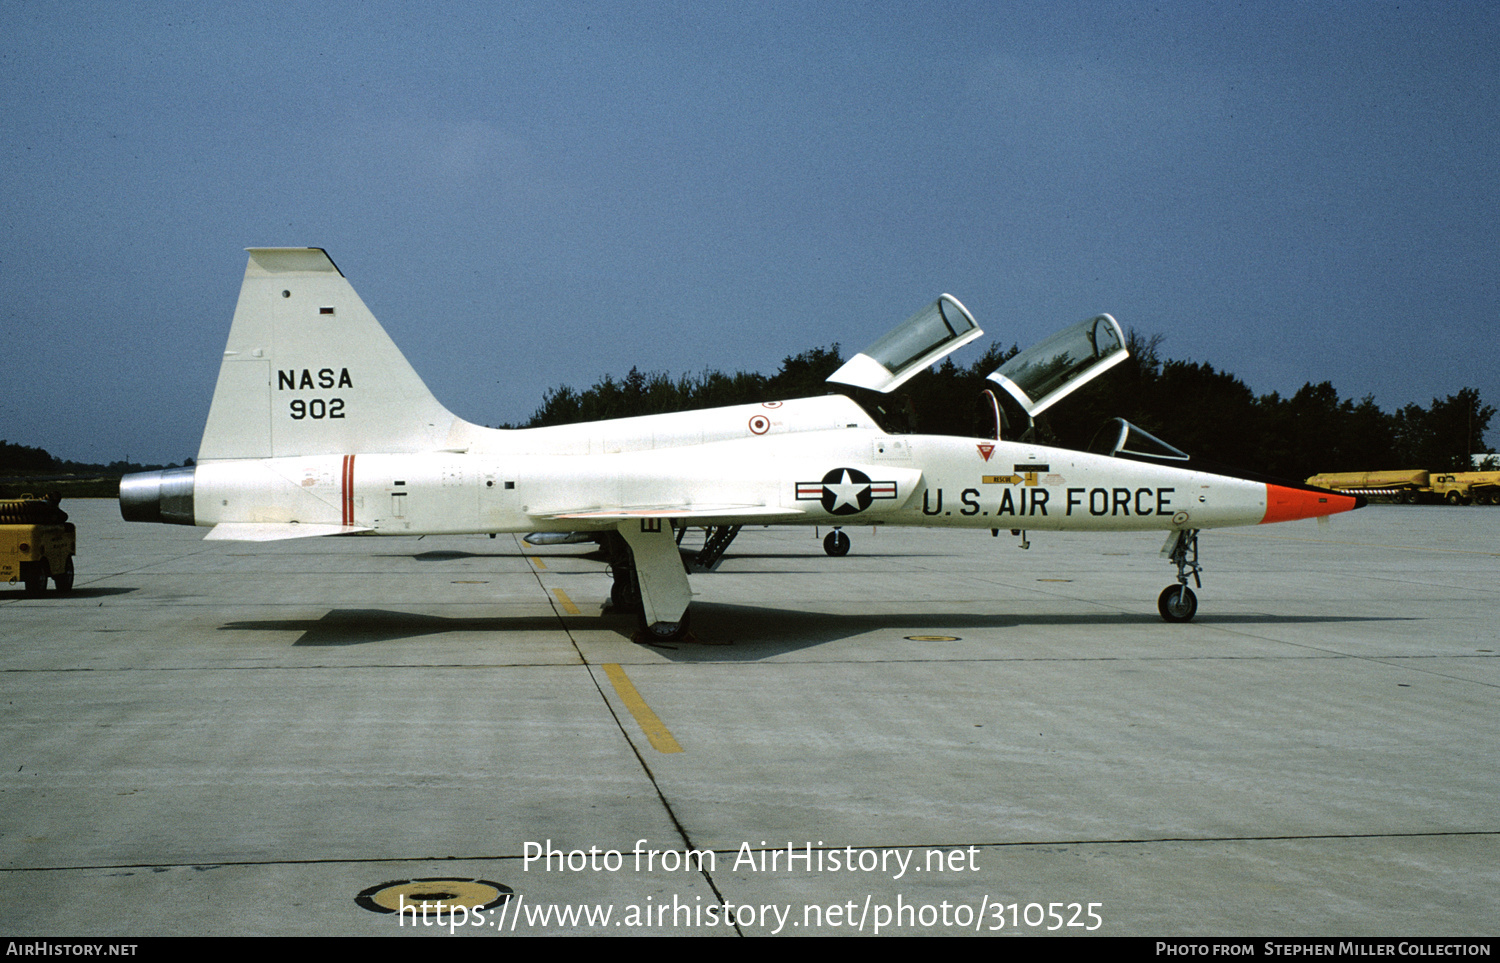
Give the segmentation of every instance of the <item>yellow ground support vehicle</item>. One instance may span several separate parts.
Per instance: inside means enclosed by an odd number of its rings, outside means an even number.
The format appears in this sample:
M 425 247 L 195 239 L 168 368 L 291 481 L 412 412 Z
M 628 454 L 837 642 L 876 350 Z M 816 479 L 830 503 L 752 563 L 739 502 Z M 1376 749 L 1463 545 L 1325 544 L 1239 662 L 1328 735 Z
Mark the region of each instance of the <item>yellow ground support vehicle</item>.
M 76 529 L 58 505 L 59 498 L 55 495 L 44 498 L 26 496 L 20 499 L 0 500 L 0 581 L 8 583 L 23 582 L 28 595 L 42 595 L 50 578 L 61 592 L 69 592 L 73 588 L 76 547 Z
M 1496 497 L 1500 492 L 1500 472 L 1472 471 L 1474 472 L 1431 473 L 1431 489 L 1434 495 L 1452 504 L 1500 504 Z
M 1500 504 L 1500 471 L 1430 472 L 1423 470 L 1400 470 L 1371 472 L 1325 473 L 1307 478 L 1307 484 L 1345 493 L 1358 494 L 1405 503 L 1428 502 L 1445 502 L 1450 505 L 1485 504 Z
M 1427 470 L 1398 470 L 1388 471 L 1325 473 L 1313 476 L 1306 481 L 1309 485 L 1346 493 L 1386 499 L 1401 503 L 1415 503 L 1431 493 L 1430 474 Z

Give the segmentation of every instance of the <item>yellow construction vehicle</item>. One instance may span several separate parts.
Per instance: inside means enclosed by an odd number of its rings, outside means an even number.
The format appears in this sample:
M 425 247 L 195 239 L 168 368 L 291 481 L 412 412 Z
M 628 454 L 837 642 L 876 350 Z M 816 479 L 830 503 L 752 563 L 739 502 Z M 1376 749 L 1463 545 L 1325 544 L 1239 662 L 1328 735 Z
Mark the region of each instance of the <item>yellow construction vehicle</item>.
M 69 592 L 73 588 L 76 547 L 75 527 L 58 505 L 60 497 L 54 494 L 43 498 L 28 495 L 18 499 L 0 500 L 0 580 L 10 584 L 22 582 L 28 595 L 38 596 L 44 593 L 50 578 L 60 592 Z

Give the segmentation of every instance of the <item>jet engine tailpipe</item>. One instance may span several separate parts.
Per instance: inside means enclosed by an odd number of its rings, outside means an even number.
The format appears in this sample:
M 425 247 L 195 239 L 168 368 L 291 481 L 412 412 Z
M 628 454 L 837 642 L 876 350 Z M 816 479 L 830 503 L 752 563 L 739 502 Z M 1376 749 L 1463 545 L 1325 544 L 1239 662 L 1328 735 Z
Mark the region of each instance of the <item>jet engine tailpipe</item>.
M 128 521 L 194 525 L 194 467 L 179 468 L 130 474 L 121 478 L 119 498 L 122 517 Z

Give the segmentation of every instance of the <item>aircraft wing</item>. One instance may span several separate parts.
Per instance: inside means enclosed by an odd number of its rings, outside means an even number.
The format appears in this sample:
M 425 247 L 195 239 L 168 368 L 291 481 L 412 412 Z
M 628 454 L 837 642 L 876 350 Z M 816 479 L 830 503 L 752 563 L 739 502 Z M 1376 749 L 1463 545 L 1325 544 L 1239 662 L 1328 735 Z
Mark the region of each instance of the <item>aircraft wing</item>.
M 271 541 L 356 533 L 372 531 L 370 527 L 348 526 L 333 524 L 276 523 L 220 523 L 211 529 L 204 540 Z
M 668 505 L 589 509 L 538 514 L 539 518 L 568 519 L 619 520 L 650 517 L 683 519 L 710 518 L 769 524 L 776 520 L 793 520 L 805 514 L 802 510 L 760 505 L 694 505 Z

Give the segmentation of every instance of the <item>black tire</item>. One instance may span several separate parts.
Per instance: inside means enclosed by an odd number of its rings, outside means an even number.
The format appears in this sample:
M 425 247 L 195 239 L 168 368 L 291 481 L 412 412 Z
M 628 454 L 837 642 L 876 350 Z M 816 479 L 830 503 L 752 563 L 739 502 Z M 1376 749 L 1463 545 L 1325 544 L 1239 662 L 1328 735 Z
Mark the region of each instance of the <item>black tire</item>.
M 839 530 L 829 531 L 825 537 L 823 543 L 826 554 L 833 557 L 841 557 L 847 555 L 851 547 L 852 542 L 848 535 Z
M 1178 623 L 1191 621 L 1197 612 L 1197 599 L 1192 590 L 1184 585 L 1174 584 L 1165 588 L 1160 595 L 1158 601 L 1159 611 L 1164 621 Z
M 64 572 L 54 576 L 54 580 L 58 593 L 70 593 L 73 587 L 75 574 L 73 557 L 69 556 L 66 561 Z
M 37 562 L 31 564 L 24 576 L 26 594 L 33 597 L 42 596 L 46 591 L 48 581 L 51 576 L 50 565 L 46 559 L 42 559 Z
M 639 591 L 633 572 L 625 578 L 615 578 L 611 587 L 611 609 L 617 613 L 639 613 L 641 609 Z

